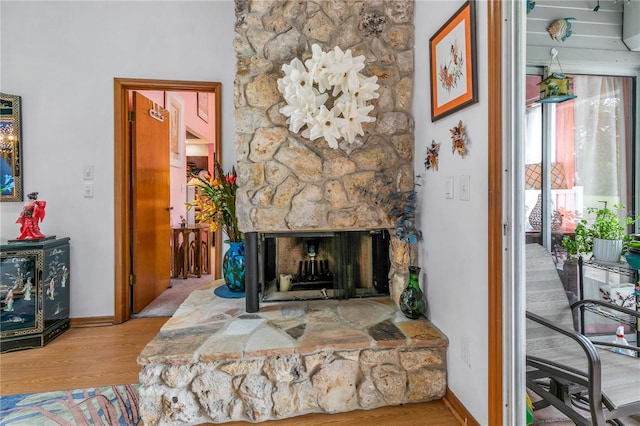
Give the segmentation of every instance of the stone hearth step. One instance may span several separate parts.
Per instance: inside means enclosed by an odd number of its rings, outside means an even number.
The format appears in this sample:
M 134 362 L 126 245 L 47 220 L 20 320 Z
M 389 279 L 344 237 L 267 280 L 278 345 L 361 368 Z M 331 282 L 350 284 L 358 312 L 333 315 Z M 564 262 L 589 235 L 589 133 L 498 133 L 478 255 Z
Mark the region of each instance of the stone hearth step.
M 444 396 L 446 389 L 446 350 L 449 340 L 426 319 L 408 320 L 390 298 L 280 302 L 263 304 L 257 313 L 247 314 L 244 309 L 244 299 L 220 299 L 212 291 L 223 282 L 219 280 L 195 290 L 138 357 L 141 372 L 140 405 L 145 425 L 176 425 L 234 421 L 258 422 L 313 413 L 332 413 L 438 399 Z

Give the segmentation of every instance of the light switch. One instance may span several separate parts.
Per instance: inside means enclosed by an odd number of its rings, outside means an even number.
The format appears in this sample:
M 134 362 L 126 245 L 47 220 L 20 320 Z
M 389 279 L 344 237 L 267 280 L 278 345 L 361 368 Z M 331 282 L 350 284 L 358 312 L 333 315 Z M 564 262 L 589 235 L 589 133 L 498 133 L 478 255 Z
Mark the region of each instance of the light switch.
M 461 175 L 460 178 L 460 200 L 469 201 L 470 199 L 470 176 L 468 175 Z
M 93 180 L 94 178 L 94 166 L 92 165 L 86 165 L 84 166 L 83 167 L 83 180 Z
M 445 198 L 448 199 L 453 199 L 454 197 L 454 178 L 450 176 L 446 177 L 445 186 Z
M 93 198 L 94 194 L 94 189 L 92 181 L 91 183 L 85 183 L 84 186 L 84 197 L 87 198 Z

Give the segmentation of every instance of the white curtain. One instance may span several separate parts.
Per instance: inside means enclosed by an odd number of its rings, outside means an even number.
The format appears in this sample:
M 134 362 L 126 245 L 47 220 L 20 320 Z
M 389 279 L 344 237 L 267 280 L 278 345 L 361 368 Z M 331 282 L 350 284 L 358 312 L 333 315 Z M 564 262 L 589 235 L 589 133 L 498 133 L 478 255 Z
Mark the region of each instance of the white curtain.
M 583 186 L 585 198 L 590 199 L 591 203 L 604 200 L 614 203 L 626 204 L 627 182 L 626 160 L 627 156 L 625 120 L 625 107 L 622 77 L 586 76 L 575 76 L 575 92 L 577 96 L 575 100 L 575 121 L 576 185 Z M 596 205 L 589 205 L 586 207 L 599 207 Z

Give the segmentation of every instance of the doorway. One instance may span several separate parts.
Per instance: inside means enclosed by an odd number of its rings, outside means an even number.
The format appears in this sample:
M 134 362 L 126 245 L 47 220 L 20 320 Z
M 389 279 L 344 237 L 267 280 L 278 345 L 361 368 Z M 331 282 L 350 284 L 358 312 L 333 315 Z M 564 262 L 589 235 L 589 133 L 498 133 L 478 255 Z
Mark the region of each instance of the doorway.
M 131 306 L 130 291 L 132 268 L 133 210 L 132 188 L 134 183 L 133 156 L 134 148 L 129 135 L 128 106 L 128 91 L 200 92 L 213 94 L 215 108 L 211 117 L 215 122 L 215 151 L 219 157 L 222 151 L 221 132 L 221 82 L 198 82 L 167 80 L 150 80 L 115 78 L 114 83 L 114 221 L 115 272 L 114 323 L 118 324 L 127 321 L 131 316 Z M 216 256 L 214 263 L 215 278 L 219 278 L 221 267 L 221 257 Z M 215 233 L 214 241 L 215 247 L 221 247 L 222 238 L 220 233 Z M 170 257 L 170 247 L 167 243 L 166 253 L 161 254 Z

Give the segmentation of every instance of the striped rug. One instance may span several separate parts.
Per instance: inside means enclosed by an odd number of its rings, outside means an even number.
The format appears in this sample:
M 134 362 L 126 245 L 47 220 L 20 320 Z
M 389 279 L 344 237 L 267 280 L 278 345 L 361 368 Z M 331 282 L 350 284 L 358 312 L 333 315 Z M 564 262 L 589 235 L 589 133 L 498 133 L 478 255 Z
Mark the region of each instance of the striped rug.
M 120 425 L 124 426 L 140 424 L 138 389 L 140 384 L 130 384 L 82 389 L 7 396 L 0 397 L 0 426 L 9 425 L 13 426 L 24 425 L 34 426 L 57 425 L 101 425 L 105 426 Z

